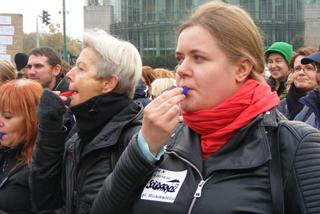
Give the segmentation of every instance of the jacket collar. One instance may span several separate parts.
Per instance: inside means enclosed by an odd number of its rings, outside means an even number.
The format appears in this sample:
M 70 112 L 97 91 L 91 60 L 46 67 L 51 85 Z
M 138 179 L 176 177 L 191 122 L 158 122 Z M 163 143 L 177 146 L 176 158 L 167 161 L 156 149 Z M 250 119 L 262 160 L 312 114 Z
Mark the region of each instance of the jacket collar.
M 95 150 L 103 148 L 110 147 L 116 144 L 125 126 L 130 123 L 130 126 L 141 126 L 141 123 L 143 114 L 143 110 L 142 106 L 138 105 L 132 101 L 126 108 L 121 111 L 110 120 L 102 129 L 94 139 L 90 142 L 85 144 L 81 156 L 82 157 L 91 152 Z M 78 134 L 79 133 L 75 133 L 68 141 L 68 145 L 79 145 L 80 141 Z M 72 142 L 77 142 L 75 144 Z
M 207 160 L 203 161 L 201 152 L 200 141 L 200 137 L 184 124 L 177 128 L 170 141 L 171 141 L 165 150 L 170 151 L 175 151 L 176 153 L 194 164 L 202 173 L 206 177 L 214 171 L 218 170 L 247 169 L 257 167 L 265 163 L 271 159 L 271 155 L 268 136 L 266 132 L 269 128 L 273 128 L 277 127 L 277 111 L 274 109 L 266 112 L 264 114 L 257 117 L 249 124 L 241 129 L 218 151 Z M 174 139 L 179 138 L 178 142 Z

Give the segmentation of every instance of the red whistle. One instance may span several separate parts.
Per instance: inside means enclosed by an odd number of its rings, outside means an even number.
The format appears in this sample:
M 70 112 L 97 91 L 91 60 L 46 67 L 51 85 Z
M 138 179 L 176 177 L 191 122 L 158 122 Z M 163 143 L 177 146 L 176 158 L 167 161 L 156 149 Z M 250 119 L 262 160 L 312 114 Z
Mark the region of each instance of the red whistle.
M 70 96 L 75 92 L 73 91 L 69 91 L 61 93 L 60 94 L 59 96 L 69 97 Z

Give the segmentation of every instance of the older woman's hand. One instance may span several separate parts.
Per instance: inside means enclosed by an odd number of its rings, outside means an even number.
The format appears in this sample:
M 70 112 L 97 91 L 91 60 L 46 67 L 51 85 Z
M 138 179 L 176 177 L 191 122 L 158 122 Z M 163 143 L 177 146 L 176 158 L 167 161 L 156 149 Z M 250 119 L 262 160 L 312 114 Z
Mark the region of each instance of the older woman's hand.
M 172 131 L 176 126 L 179 122 L 179 118 L 180 108 L 178 104 L 186 97 L 182 93 L 182 88 L 175 88 L 162 94 L 145 107 L 142 126 L 141 133 L 147 142 L 151 153 L 156 154 L 159 150 L 166 142 L 170 135 Z

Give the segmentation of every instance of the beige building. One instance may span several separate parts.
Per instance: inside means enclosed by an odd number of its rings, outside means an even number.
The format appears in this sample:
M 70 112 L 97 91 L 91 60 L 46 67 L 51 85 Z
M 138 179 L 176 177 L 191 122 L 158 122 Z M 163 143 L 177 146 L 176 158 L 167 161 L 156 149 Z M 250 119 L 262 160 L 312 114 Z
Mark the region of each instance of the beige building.
M 86 6 L 84 6 L 84 29 L 97 28 L 103 29 L 104 30 L 108 32 L 110 32 L 110 26 L 113 21 L 113 16 L 114 18 L 113 11 L 113 6 L 109 5 L 109 1 L 105 1 L 101 2 L 97 0 L 89 0 L 86 2 Z
M 14 57 L 17 52 L 22 52 L 23 50 L 23 16 L 20 14 L 16 14 L 0 13 L 0 59 L 2 60 L 6 60 L 14 62 Z
M 320 3 L 312 3 L 308 4 L 304 4 L 304 10 L 305 30 L 305 35 L 304 42 L 305 46 L 308 46 L 319 47 L 320 43 Z

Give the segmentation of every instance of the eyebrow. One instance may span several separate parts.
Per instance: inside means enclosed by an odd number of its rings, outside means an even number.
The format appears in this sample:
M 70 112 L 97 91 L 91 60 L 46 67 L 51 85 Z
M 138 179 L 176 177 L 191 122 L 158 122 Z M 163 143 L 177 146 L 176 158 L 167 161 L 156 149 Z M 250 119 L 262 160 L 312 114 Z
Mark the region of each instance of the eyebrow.
M 192 49 L 192 50 L 187 53 L 189 53 L 193 54 L 196 53 L 201 52 L 199 53 L 207 54 L 207 52 L 197 49 Z M 180 52 L 176 51 L 176 55 L 184 55 Z

